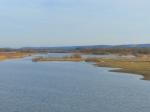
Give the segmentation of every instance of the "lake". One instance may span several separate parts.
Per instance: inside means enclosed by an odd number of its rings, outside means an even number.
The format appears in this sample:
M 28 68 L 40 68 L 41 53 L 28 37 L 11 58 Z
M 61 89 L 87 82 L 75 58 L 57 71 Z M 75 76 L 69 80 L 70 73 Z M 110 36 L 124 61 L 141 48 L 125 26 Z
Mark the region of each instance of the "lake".
M 150 112 L 150 81 L 139 80 L 143 76 L 121 73 L 109 72 L 109 68 L 96 67 L 90 63 L 80 62 L 37 62 L 39 63 L 32 62 L 30 58 L 26 58 L 22 59 L 17 59 L 0 62 L 0 112 Z

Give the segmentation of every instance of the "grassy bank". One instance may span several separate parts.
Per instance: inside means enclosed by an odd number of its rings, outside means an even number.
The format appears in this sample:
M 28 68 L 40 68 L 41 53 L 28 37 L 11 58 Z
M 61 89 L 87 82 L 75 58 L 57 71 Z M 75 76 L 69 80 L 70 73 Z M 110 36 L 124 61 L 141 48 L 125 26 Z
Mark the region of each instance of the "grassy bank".
M 73 61 L 77 62 L 81 61 L 85 61 L 84 57 L 83 59 L 79 54 L 73 54 L 72 56 L 68 56 L 57 58 L 53 57 L 55 58 L 51 57 L 37 57 L 32 59 L 33 62 L 37 62 L 46 61 Z
M 96 65 L 102 67 L 120 68 L 121 69 L 113 70 L 111 71 L 118 72 L 123 72 L 128 73 L 139 74 L 144 76 L 144 80 L 150 80 L 150 59 L 148 58 L 135 58 L 133 59 L 117 59 L 119 60 L 115 59 L 92 59 L 94 60 L 90 59 L 85 60 L 87 61 L 96 62 Z
M 76 61 L 74 62 L 84 61 L 84 59 L 80 58 L 34 58 L 31 60 L 35 62 L 48 61 Z
M 27 53 L 17 52 L 0 52 L 0 61 L 8 59 L 12 59 L 21 58 L 31 55 L 32 54 Z

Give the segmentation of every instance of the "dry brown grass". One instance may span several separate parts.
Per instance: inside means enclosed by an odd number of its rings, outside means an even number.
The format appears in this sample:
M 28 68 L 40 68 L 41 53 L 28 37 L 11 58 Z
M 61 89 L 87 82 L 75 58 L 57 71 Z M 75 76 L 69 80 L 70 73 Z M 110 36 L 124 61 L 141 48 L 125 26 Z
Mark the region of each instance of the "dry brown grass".
M 27 56 L 31 55 L 29 53 L 15 52 L 1 52 L 0 55 L 0 61 L 4 60 L 9 59 L 22 58 L 26 56 Z
M 150 80 L 150 62 L 149 58 L 142 59 L 140 58 L 136 58 L 131 60 L 129 59 L 130 60 L 124 59 L 126 60 L 121 59 L 123 60 L 108 59 L 98 59 L 97 63 L 96 61 L 97 66 L 106 67 L 119 68 L 121 69 L 115 70 L 112 71 L 118 72 L 122 72 L 131 73 L 143 75 L 145 80 Z
M 84 61 L 84 59 L 80 58 L 34 58 L 31 60 L 35 62 L 46 61 L 76 61 L 74 62 Z

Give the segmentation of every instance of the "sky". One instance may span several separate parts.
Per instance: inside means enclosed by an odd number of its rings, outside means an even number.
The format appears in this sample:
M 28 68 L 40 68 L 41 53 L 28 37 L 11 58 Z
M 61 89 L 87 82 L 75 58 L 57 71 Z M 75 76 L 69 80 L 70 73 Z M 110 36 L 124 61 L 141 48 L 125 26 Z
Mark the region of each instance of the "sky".
M 95 45 L 104 44 L 102 45 L 111 44 L 129 44 L 150 43 L 150 16 L 149 12 L 150 10 L 149 3 L 150 5 L 150 0 L 0 0 L 0 47 L 15 47 L 38 46 L 58 46 L 91 45 Z

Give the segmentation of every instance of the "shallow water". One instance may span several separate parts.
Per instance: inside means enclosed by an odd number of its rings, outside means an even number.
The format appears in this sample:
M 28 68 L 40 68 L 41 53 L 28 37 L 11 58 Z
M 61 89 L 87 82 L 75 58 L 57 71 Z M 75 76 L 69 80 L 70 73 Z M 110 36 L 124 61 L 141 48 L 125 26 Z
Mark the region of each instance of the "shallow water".
M 30 60 L 30 58 L 23 59 L 9 60 L 0 62 L 0 112 L 150 112 L 150 82 L 148 81 L 138 80 L 142 76 L 120 73 L 108 72 L 109 68 L 102 68 L 96 67 L 91 64 L 83 62 L 41 62 L 35 63 Z

